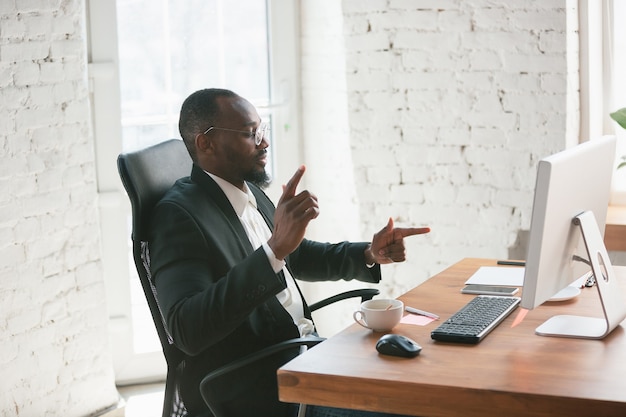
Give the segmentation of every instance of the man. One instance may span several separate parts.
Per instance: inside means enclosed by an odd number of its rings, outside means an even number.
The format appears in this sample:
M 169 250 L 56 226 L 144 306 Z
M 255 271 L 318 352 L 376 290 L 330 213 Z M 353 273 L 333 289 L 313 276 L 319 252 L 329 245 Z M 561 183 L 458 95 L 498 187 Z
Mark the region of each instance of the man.
M 210 416 L 198 390 L 201 379 L 213 369 L 278 342 L 315 332 L 310 312 L 294 279 L 313 280 L 355 279 L 366 282 L 379 282 L 381 264 L 405 260 L 404 236 L 429 232 L 428 228 L 394 228 L 392 221 L 373 237 L 373 242 L 324 244 L 303 239 L 308 223 L 319 215 L 319 208 L 316 196 L 308 191 L 295 192 L 306 168 L 300 167 L 286 185 L 276 208 L 260 188 L 269 181 L 265 169 L 268 144 L 265 127 L 254 108 L 248 101 L 228 90 L 206 89 L 194 93 L 185 100 L 181 110 L 179 125 L 181 135 L 194 163 L 190 177 L 180 179 L 156 206 L 152 224 L 152 236 L 150 240 L 151 265 L 160 305 L 174 343 L 187 355 L 181 378 L 181 396 L 191 416 Z M 216 389 L 233 416 L 246 415 L 279 417 L 293 415 L 293 406 L 279 402 L 277 396 L 276 369 L 298 353 L 289 351 L 276 361 L 245 368 L 245 377 L 226 382 Z

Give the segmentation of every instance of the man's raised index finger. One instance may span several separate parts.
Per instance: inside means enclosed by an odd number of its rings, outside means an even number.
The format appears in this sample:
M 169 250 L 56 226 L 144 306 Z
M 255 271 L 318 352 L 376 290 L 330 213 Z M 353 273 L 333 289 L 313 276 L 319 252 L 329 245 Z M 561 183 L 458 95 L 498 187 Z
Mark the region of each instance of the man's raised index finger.
M 304 165 L 301 165 L 296 171 L 292 177 L 283 188 L 282 197 L 290 197 L 294 196 L 297 187 L 306 169 Z
M 296 171 L 292 177 L 287 183 L 285 187 L 285 193 L 290 193 L 295 195 L 295 192 L 298 185 L 305 171 L 305 166 L 301 165 Z

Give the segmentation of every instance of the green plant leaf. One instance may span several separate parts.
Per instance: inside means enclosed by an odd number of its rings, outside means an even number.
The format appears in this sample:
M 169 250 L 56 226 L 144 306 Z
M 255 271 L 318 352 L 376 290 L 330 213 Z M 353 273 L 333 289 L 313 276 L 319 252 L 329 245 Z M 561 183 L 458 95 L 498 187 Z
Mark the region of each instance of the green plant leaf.
M 615 112 L 610 114 L 610 117 L 618 123 L 622 128 L 626 129 L 626 108 L 621 108 Z

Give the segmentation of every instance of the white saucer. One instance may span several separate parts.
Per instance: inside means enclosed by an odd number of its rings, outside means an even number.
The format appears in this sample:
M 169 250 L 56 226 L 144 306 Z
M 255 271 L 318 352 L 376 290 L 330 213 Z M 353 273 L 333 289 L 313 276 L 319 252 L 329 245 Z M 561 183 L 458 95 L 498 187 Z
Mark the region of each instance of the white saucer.
M 564 301 L 569 300 L 579 295 L 581 292 L 580 288 L 573 286 L 567 286 L 552 297 L 548 301 L 552 302 L 557 301 Z

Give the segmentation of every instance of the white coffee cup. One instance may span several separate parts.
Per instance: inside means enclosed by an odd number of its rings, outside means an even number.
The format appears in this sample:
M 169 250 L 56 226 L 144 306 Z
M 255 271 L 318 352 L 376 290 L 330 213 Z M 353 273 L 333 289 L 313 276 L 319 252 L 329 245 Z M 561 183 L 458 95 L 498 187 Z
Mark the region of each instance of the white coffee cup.
M 403 315 L 404 307 L 403 302 L 395 299 L 373 299 L 361 303 L 360 310 L 354 312 L 353 315 L 354 320 L 363 327 L 379 332 L 389 331 L 399 323 Z

